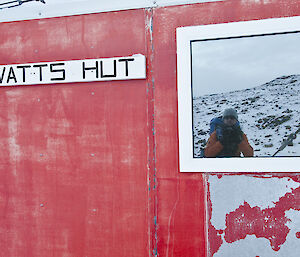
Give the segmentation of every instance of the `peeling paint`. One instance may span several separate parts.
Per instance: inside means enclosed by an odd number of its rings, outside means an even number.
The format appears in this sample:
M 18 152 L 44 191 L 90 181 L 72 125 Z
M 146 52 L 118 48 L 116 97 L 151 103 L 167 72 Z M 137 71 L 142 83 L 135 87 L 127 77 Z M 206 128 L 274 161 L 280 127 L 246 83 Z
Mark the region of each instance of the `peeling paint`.
M 243 175 L 235 176 L 227 176 L 220 178 L 213 176 L 209 176 L 209 194 L 210 196 L 208 200 L 211 207 L 211 213 L 209 223 L 209 236 L 210 256 L 223 256 L 227 250 L 222 246 L 244 240 L 253 235 L 257 238 L 264 238 L 268 240 L 272 250 L 281 253 L 281 248 L 287 243 L 287 239 L 290 234 L 291 230 L 295 228 L 295 221 L 290 219 L 287 213 L 292 210 L 296 211 L 300 211 L 300 186 L 298 181 L 296 182 L 288 177 L 269 177 L 260 178 Z

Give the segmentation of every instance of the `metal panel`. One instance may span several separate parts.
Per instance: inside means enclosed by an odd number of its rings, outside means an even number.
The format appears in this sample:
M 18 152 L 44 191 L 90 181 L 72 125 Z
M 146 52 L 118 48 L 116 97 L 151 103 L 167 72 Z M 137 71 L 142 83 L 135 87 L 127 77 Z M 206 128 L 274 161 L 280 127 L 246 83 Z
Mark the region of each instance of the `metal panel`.
M 110 256 L 149 256 L 150 246 L 148 198 L 149 191 L 147 181 L 149 175 L 148 162 L 148 147 L 151 130 L 148 126 L 147 84 L 146 80 L 99 82 L 22 87 L 2 87 L 0 97 L 1 114 L 0 121 L 0 180 L 0 210 L 1 214 L 0 235 L 1 255 L 22 257 L 35 256 Z M 128 56 L 134 53 L 146 54 L 147 50 L 145 38 L 145 10 L 136 10 L 113 13 L 107 13 L 22 22 L 0 24 L 0 54 L 1 64 L 38 62 L 119 56 Z
M 208 175 L 207 178 L 201 174 L 178 174 L 178 158 L 176 88 L 176 48 L 175 29 L 179 27 L 231 22 L 245 20 L 252 20 L 300 15 L 300 5 L 294 1 L 278 0 L 264 1 L 246 0 L 236 1 L 229 1 L 199 5 L 189 5 L 155 9 L 153 21 L 154 76 L 153 83 L 155 91 L 155 143 L 157 187 L 157 197 L 158 201 L 157 214 L 158 254 L 165 256 L 208 256 L 212 257 L 245 256 L 249 257 L 268 256 L 296 256 L 299 252 L 299 240 L 300 236 L 299 225 L 299 176 L 288 173 L 277 178 L 277 174 L 265 174 L 265 176 L 238 175 L 218 176 Z M 205 228 L 203 213 L 204 206 L 202 196 L 205 190 L 199 185 L 208 178 L 208 195 L 210 199 L 207 203 L 207 210 L 208 250 L 205 254 L 204 236 L 200 233 Z M 266 220 L 266 214 L 270 214 L 269 224 Z M 249 229 L 252 225 L 256 226 L 253 230 Z
M 157 251 L 160 256 L 183 256 L 206 257 L 205 222 L 205 189 L 202 174 L 179 173 L 178 164 L 177 108 L 176 75 L 176 42 L 175 35 L 176 27 L 198 24 L 208 18 L 207 13 L 212 9 L 211 5 L 218 5 L 220 3 L 190 5 L 158 8 L 153 10 L 153 74 L 154 99 L 155 107 L 154 111 L 155 145 L 155 156 L 156 158 L 155 167 L 157 182 L 157 232 L 158 236 L 157 245 Z

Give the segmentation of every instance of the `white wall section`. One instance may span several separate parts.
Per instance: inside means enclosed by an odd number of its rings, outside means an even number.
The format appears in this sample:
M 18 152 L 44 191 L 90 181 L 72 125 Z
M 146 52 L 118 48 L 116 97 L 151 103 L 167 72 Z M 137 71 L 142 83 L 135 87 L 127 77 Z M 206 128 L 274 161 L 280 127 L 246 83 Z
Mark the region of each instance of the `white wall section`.
M 0 0 L 0 18 L 0 22 L 5 22 L 23 20 L 37 19 L 54 17 L 76 15 L 92 13 L 104 12 L 121 10 L 145 8 L 164 6 L 198 3 L 211 2 L 224 1 L 226 0 L 155 0 L 125 0 L 127 1 L 117 0 L 104 1 L 98 0 L 45 0 L 45 4 L 37 1 L 27 2 L 17 7 L 1 9 L 6 6 L 1 4 L 13 1 L 11 0 Z

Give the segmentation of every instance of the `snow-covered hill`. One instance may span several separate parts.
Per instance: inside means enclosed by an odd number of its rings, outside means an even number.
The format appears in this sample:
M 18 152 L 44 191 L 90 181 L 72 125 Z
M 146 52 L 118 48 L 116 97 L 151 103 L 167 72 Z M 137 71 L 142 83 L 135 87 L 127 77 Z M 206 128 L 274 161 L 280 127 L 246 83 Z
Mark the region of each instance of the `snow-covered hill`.
M 290 75 L 277 78 L 267 83 L 253 88 L 226 93 L 207 95 L 193 99 L 194 147 L 195 157 L 200 156 L 200 149 L 205 147 L 206 142 L 209 137 L 209 124 L 212 118 L 221 116 L 224 109 L 229 108 L 233 108 L 237 110 L 242 129 L 247 136 L 250 143 L 254 149 L 254 155 L 262 157 L 267 156 L 272 156 L 281 145 L 283 140 L 300 127 L 300 75 Z M 275 156 L 300 156 L 300 133 L 299 133 L 292 146 L 288 146 L 282 151 Z

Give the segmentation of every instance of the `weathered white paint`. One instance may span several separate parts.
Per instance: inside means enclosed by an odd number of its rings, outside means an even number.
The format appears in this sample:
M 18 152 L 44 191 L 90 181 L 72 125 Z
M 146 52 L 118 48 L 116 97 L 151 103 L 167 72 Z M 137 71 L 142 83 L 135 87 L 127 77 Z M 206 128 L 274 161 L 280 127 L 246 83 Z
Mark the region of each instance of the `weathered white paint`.
M 156 7 L 161 6 L 166 6 L 186 4 L 210 2 L 225 1 L 227 0 L 125 0 L 127 1 L 117 0 L 104 1 L 98 0 L 45 0 L 46 4 L 44 4 L 35 1 L 27 3 L 17 7 L 6 9 L 0 9 L 0 22 L 5 22 L 12 21 L 36 19 L 84 14 L 104 12 L 121 10 Z M 11 0 L 1 0 L 0 3 L 8 2 Z
M 210 197 L 212 205 L 212 212 L 211 223 L 217 230 L 221 229 L 225 229 L 225 223 L 226 215 L 235 210 L 246 202 L 252 207 L 257 206 L 263 209 L 270 207 L 275 207 L 274 202 L 276 202 L 287 193 L 300 186 L 300 184 L 288 178 L 267 177 L 263 178 L 253 177 L 244 175 L 234 176 L 224 176 L 221 178 L 211 175 L 208 180 L 210 185 Z M 223 242 L 220 248 L 213 256 L 214 257 L 240 256 L 247 257 L 253 257 L 257 256 L 264 257 L 298 257 L 300 250 L 300 239 L 296 238 L 296 233 L 300 231 L 300 212 L 295 210 L 287 210 L 284 215 L 291 220 L 286 224 L 290 230 L 286 238 L 285 243 L 281 245 L 279 251 L 275 251 L 271 248 L 270 241 L 265 238 L 258 238 L 254 235 L 247 235 L 245 239 L 239 240 L 232 243 L 227 243 L 224 238 L 224 234 L 221 235 Z
M 220 179 L 216 176 L 211 175 L 208 180 L 210 185 L 210 197 L 212 204 L 212 212 L 211 223 L 218 229 L 225 229 L 225 219 L 227 214 L 235 210 L 246 201 L 251 207 L 257 206 L 263 209 L 275 206 L 274 202 L 278 201 L 280 197 L 284 196 L 287 193 L 300 186 L 300 184 L 288 178 L 278 178 L 274 177 L 266 178 L 258 178 L 245 175 L 229 176 L 224 176 Z
M 248 235 L 245 239 L 241 240 L 231 243 L 227 243 L 224 241 L 219 250 L 213 257 L 228 257 L 232 256 L 253 257 L 259 256 L 262 257 L 298 257 L 300 249 L 299 239 L 296 238 L 295 233 L 299 224 L 298 220 L 300 219 L 300 213 L 298 212 L 293 218 L 291 223 L 292 228 L 288 235 L 285 243 L 283 244 L 278 252 L 272 250 L 269 240 L 262 238 L 257 238 L 253 235 Z

